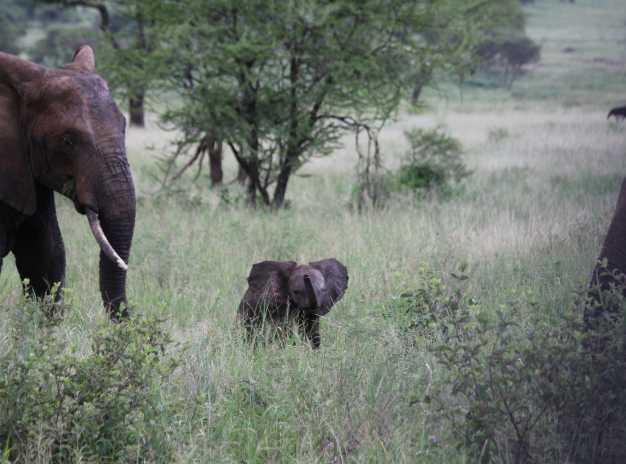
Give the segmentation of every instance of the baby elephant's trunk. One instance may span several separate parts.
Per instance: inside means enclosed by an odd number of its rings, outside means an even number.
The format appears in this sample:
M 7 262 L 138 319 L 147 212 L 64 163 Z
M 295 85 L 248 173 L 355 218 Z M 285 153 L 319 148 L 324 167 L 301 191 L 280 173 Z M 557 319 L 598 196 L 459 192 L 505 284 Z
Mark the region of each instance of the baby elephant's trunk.
M 319 305 L 317 299 L 312 283 L 308 274 L 304 274 L 304 279 L 305 287 L 307 291 L 309 302 L 310 307 L 316 309 L 317 309 Z

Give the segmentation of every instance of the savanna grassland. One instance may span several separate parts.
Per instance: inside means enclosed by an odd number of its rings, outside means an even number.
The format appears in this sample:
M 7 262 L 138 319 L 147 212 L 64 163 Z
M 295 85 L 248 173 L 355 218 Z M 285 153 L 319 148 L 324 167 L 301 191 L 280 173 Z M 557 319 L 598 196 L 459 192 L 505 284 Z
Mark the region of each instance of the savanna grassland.
M 529 35 L 542 45 L 542 58 L 508 90 L 470 81 L 460 89 L 446 82 L 428 92 L 423 113 L 403 112 L 383 131 L 380 141 L 385 167 L 396 168 L 405 148 L 404 129 L 441 126 L 461 141 L 471 173 L 458 193 L 449 198 L 420 200 L 402 195 L 382 209 L 358 213 L 348 206 L 353 189 L 356 157 L 352 138 L 331 156 L 309 163 L 293 178 L 288 193 L 290 208 L 277 212 L 251 211 L 242 205 L 237 185 L 228 185 L 228 194 L 198 189 L 184 195 L 157 195 L 158 185 L 154 180 L 155 160 L 173 137 L 152 121 L 147 130 L 129 129 L 127 144 L 138 192 L 138 215 L 128 277 L 128 295 L 135 312 L 160 316 L 177 344 L 169 350 L 180 364 L 158 391 L 164 403 L 174 401 L 177 407 L 163 411 L 164 440 L 173 446 L 175 462 L 470 462 L 453 444 L 458 431 L 440 426 L 434 407 L 421 401 L 439 368 L 419 345 L 408 348 L 392 313 L 399 295 L 418 289 L 434 276 L 474 297 L 481 312 L 509 311 L 514 300 L 518 312 L 533 312 L 549 306 L 556 313 L 571 309 L 577 291 L 586 285 L 608 225 L 626 167 L 626 124 L 605 120 L 609 108 L 626 102 L 626 8 L 621 0 L 579 0 L 574 4 L 542 0 L 527 8 Z M 271 344 L 253 352 L 244 342 L 234 320 L 251 264 L 264 259 L 307 261 L 332 256 L 345 263 L 351 276 L 345 298 L 322 320 L 322 349 L 315 353 L 304 342 L 281 348 Z M 59 197 L 60 220 L 67 250 L 66 314 L 53 333 L 69 350 L 88 355 L 93 334 L 107 323 L 96 284 L 98 253 L 85 220 L 75 213 L 71 204 Z M 7 259 L 0 280 L 0 352 L 10 347 L 12 320 L 23 303 L 19 280 L 11 259 Z M 226 177 L 235 177 L 235 165 L 227 154 Z M 469 276 L 460 283 L 451 273 Z M 43 443 L 39 460 L 47 461 Z

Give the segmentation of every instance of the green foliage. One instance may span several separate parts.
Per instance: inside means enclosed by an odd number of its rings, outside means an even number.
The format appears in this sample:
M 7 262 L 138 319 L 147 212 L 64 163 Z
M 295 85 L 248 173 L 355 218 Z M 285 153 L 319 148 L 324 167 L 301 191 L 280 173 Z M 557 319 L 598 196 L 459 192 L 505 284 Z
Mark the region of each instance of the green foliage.
M 182 96 L 182 105 L 166 113 L 164 118 L 182 131 L 176 152 L 167 159 L 163 176 L 165 182 L 178 177 L 173 167 L 180 157 L 190 156 L 189 165 L 203 160 L 193 148 L 210 130 L 230 147 L 249 179 L 249 201 L 254 204 L 258 196 L 263 203 L 279 207 L 283 206 L 289 177 L 313 156 L 328 155 L 347 131 L 368 131 L 388 120 L 413 85 L 406 70 L 426 66 L 439 69 L 457 62 L 457 57 L 470 48 L 472 35 L 462 27 L 467 21 L 462 2 L 452 1 L 416 2 L 371 0 L 365 1 L 344 0 L 330 2 L 326 0 L 283 2 L 256 0 L 232 8 L 231 2 L 215 1 L 191 1 L 181 9 L 179 23 L 170 28 L 173 56 L 172 88 Z M 435 28 L 447 38 L 426 45 L 424 37 Z
M 435 191 L 442 193 L 450 193 L 453 186 L 471 174 L 462 160 L 462 148 L 458 141 L 445 133 L 441 128 L 432 129 L 424 129 L 416 128 L 404 133 L 409 143 L 409 148 L 404 155 L 404 160 L 396 175 L 397 181 L 401 187 L 420 193 Z
M 359 165 L 365 168 L 356 174 L 358 182 L 351 191 L 350 205 L 360 211 L 367 205 L 378 209 L 387 207 L 393 202 L 401 199 L 402 194 L 408 192 L 421 198 L 434 193 L 440 196 L 449 196 L 464 178 L 468 177 L 471 173 L 466 167 L 462 159 L 462 149 L 459 141 L 445 133 L 442 128 L 430 129 L 415 128 L 404 133 L 409 143 L 409 148 L 404 154 L 403 161 L 396 173 L 387 171 L 380 165 L 380 157 L 377 144 L 373 155 L 369 152 L 362 154 L 359 150 Z
M 116 0 L 75 2 L 70 0 L 37 0 L 46 5 L 51 13 L 56 13 L 61 20 L 78 6 L 84 8 L 81 12 L 84 22 L 82 26 L 76 26 L 74 20 L 71 25 L 60 21 L 46 33 L 46 37 L 36 46 L 44 48 L 39 53 L 46 60 L 58 65 L 58 56 L 73 52 L 76 35 L 79 31 L 84 30 L 82 43 L 98 44 L 98 71 L 106 78 L 114 93 L 129 99 L 130 124 L 144 126 L 144 104 L 150 90 L 156 89 L 169 68 L 162 50 L 170 45 L 162 40 L 161 31 L 165 25 L 174 20 L 172 13 L 175 9 L 171 2 L 161 2 L 153 0 Z M 58 50 L 65 46 L 69 46 L 70 50 Z
M 108 2 L 111 19 L 110 25 L 103 35 L 100 53 L 103 73 L 118 95 L 128 97 L 150 95 L 148 91 L 159 89 L 162 81 L 170 71 L 165 49 L 169 48 L 169 44 L 163 40 L 162 32 L 168 23 L 176 18 L 172 13 L 176 8 L 169 2 L 161 2 L 153 0 L 138 0 L 126 1 L 114 0 Z
M 445 324 L 451 320 L 463 320 L 477 303 L 475 299 L 465 299 L 462 283 L 469 277 L 463 273 L 465 266 L 461 266 L 460 274 L 453 273 L 452 277 L 461 284 L 451 291 L 441 277 L 431 269 L 423 265 L 418 270 L 414 288 L 395 297 L 383 306 L 383 316 L 393 321 L 411 346 L 416 347 L 432 343 L 438 340 L 447 338 L 449 327 Z
M 525 463 L 530 462 L 622 462 L 626 454 L 626 430 L 621 419 L 626 412 L 626 400 L 624 393 L 626 360 L 623 355 L 625 336 L 625 277 L 616 277 L 615 284 L 605 290 L 595 289 L 590 293 L 584 293 L 573 309 L 543 307 L 532 294 L 518 295 L 495 313 L 480 305 L 457 289 L 452 289 L 430 271 L 421 271 L 419 289 L 391 301 L 392 315 L 404 331 L 428 336 L 425 346 L 436 361 L 434 369 L 438 374 L 429 387 L 423 401 L 433 411 L 432 426 L 459 431 L 458 438 L 449 438 L 468 451 L 473 462 Z M 591 313 L 595 314 L 592 325 L 582 323 Z
M 0 9 L 2 13 L 0 15 L 0 51 L 8 53 L 19 54 L 21 51 L 19 40 L 22 38 L 26 31 L 24 25 L 33 12 L 33 0 L 2 0 L 0 3 Z
M 531 39 L 525 36 L 512 36 L 510 37 L 494 37 L 483 42 L 479 47 L 477 52 L 482 62 L 482 66 L 493 72 L 499 72 L 502 76 L 507 87 L 511 87 L 515 79 L 519 77 L 524 66 L 539 61 L 541 47 Z
M 75 347 L 65 348 L 54 328 L 45 323 L 44 313 L 34 301 L 25 301 L 13 310 L 13 319 L 8 328 L 10 340 L 0 355 L 0 417 L 0 442 L 13 462 L 31 462 L 36 458 L 54 462 L 103 461 L 126 462 L 149 461 L 170 462 L 172 450 L 167 440 L 169 415 L 173 405 L 161 396 L 161 383 L 168 380 L 177 363 L 164 351 L 171 346 L 171 339 L 162 326 L 162 321 L 138 316 L 123 324 L 104 323 L 94 334 L 89 352 L 81 355 Z
M 518 0 L 504 0 L 490 5 L 485 11 L 488 16 L 484 21 L 481 31 L 481 38 L 474 50 L 474 66 L 473 71 L 482 70 L 499 78 L 501 86 L 503 84 L 510 89 L 515 80 L 522 74 L 524 66 L 540 60 L 540 46 L 526 35 L 526 16 Z
M 36 42 L 28 51 L 30 58 L 34 61 L 38 63 L 53 67 L 61 66 L 71 61 L 74 52 L 80 45 L 89 44 L 95 49 L 99 39 L 99 34 L 92 27 L 82 26 L 59 25 L 57 26 L 52 26 L 47 29 L 44 37 Z

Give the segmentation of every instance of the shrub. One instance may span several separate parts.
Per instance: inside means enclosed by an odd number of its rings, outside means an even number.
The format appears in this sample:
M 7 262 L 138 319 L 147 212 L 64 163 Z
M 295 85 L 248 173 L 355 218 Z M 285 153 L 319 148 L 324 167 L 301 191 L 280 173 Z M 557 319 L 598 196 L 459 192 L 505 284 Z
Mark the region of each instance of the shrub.
M 418 279 L 414 288 L 395 297 L 383 308 L 383 316 L 388 319 L 393 319 L 402 334 L 406 339 L 409 345 L 417 347 L 424 343 L 432 343 L 442 337 L 446 339 L 448 335 L 448 328 L 445 321 L 463 318 L 466 312 L 471 310 L 476 304 L 476 300 L 471 298 L 467 302 L 461 285 L 451 290 L 444 280 L 428 267 L 422 265 L 417 273 Z M 462 282 L 468 278 L 462 272 L 466 269 L 462 265 L 460 274 L 451 274 L 457 281 Z
M 75 349 L 66 349 L 55 329 L 42 323 L 45 317 L 37 303 L 27 301 L 15 311 L 24 315 L 14 319 L 9 331 L 9 342 L 0 354 L 0 428 L 0 445 L 12 462 L 31 462 L 37 460 L 56 462 L 96 461 L 120 462 L 169 461 L 173 453 L 166 438 L 168 431 L 167 417 L 172 405 L 161 398 L 160 383 L 168 378 L 175 367 L 175 362 L 164 353 L 171 340 L 157 319 L 137 317 L 123 324 L 104 323 L 94 334 L 90 353 L 80 356 Z
M 462 151 L 460 143 L 455 139 L 449 136 L 440 128 L 432 129 L 421 129 L 417 128 L 404 133 L 409 143 L 409 149 L 404 155 L 404 161 L 397 173 L 397 181 L 401 187 L 414 191 L 422 193 L 437 191 L 441 193 L 450 193 L 453 185 L 471 174 L 466 167 L 461 157 Z
M 624 282 L 603 291 L 598 289 L 582 294 L 574 308 L 546 308 L 534 301 L 520 298 L 494 312 L 488 311 L 457 289 L 449 289 L 440 278 L 434 280 L 426 274 L 426 284 L 416 295 L 431 292 L 415 299 L 416 315 L 438 308 L 439 318 L 426 317 L 430 330 L 429 343 L 421 346 L 434 358 L 433 372 L 437 374 L 422 399 L 428 410 L 437 412 L 431 416 L 432 427 L 441 426 L 469 453 L 471 462 L 492 463 L 565 462 L 578 463 L 623 462 L 626 458 L 626 426 L 623 421 L 626 414 L 624 338 Z M 592 332 L 585 329 L 583 315 L 590 305 L 613 309 L 601 312 Z M 406 320 L 399 310 L 398 324 L 405 324 Z

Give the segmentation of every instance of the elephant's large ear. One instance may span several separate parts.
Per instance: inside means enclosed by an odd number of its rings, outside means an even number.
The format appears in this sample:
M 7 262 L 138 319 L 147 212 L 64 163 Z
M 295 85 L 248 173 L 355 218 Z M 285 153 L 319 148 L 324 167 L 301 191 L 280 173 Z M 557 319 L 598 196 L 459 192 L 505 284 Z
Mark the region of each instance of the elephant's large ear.
M 288 281 L 290 273 L 298 265 L 294 262 L 264 261 L 253 265 L 248 278 L 249 287 L 242 304 L 250 308 L 257 308 L 261 306 L 268 307 L 275 307 L 287 304 L 289 295 L 288 292 Z
M 333 305 L 339 301 L 343 297 L 348 285 L 348 275 L 347 268 L 340 262 L 332 257 L 331 258 L 309 263 L 310 266 L 320 271 L 324 277 L 328 292 L 327 297 L 327 301 L 321 302 L 319 309 L 319 314 L 323 315 L 329 312 Z
M 28 144 L 21 129 L 21 115 L 24 95 L 27 84 L 42 77 L 45 68 L 12 55 L 0 52 L 0 163 L 0 201 L 25 214 L 33 214 L 36 207 L 35 187 L 28 157 Z
M 82 45 L 75 51 L 72 63 L 71 63 L 65 67 L 70 68 L 77 70 L 91 73 L 95 72 L 95 55 L 92 48 L 88 45 Z

